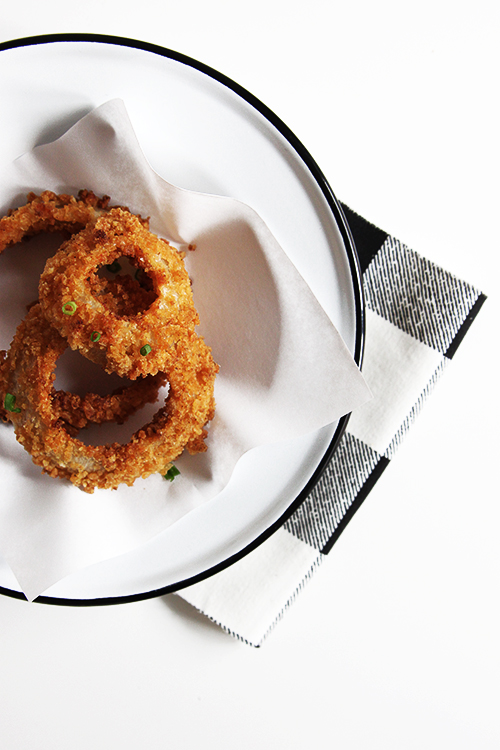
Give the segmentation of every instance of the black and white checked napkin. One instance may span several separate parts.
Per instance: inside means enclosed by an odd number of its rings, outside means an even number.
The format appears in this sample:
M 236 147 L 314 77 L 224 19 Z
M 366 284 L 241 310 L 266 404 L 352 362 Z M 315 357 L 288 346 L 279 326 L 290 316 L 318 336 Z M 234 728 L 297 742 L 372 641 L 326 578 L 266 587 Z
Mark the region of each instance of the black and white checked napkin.
M 231 634 L 254 646 L 259 646 L 293 601 L 307 580 L 321 563 L 384 471 L 463 338 L 486 298 L 481 292 L 425 259 L 392 236 L 371 224 L 344 205 L 343 209 L 355 241 L 360 261 L 366 305 L 366 338 L 363 371 L 374 398 L 352 414 L 338 448 L 320 480 L 308 497 L 280 529 L 255 550 L 232 566 L 212 577 L 182 591 L 178 594 Z

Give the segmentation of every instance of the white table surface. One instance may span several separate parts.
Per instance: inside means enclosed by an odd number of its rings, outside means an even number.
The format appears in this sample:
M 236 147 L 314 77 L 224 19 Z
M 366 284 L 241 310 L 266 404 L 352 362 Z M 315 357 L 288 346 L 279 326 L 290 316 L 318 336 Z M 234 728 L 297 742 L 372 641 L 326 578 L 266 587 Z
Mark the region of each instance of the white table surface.
M 175 595 L 138 603 L 100 608 L 53 607 L 0 597 L 0 747 L 4 750 L 98 750 L 170 747 L 176 750 L 334 747 L 340 750 L 500 748 L 499 699 L 499 511 L 497 414 L 499 153 L 498 134 L 499 10 L 494 0 L 469 3 L 435 0 L 410 5 L 393 1 L 255 0 L 251 3 L 216 0 L 66 3 L 25 1 L 2 15 L 0 41 L 38 34 L 77 31 L 127 36 L 169 47 L 212 66 L 250 90 L 286 122 L 317 160 L 339 199 L 422 254 L 487 293 L 488 300 L 398 454 L 329 556 L 262 648 L 256 650 L 231 638 Z

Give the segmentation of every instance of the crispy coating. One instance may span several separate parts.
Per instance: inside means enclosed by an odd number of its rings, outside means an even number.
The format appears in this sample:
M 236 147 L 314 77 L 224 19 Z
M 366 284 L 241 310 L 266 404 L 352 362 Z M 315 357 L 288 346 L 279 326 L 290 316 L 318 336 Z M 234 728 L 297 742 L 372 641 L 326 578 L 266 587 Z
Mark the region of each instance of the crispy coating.
M 199 319 L 194 306 L 190 282 L 181 254 L 164 240 L 149 232 L 137 217 L 122 208 L 112 208 L 62 245 L 59 251 L 47 261 L 39 286 L 39 299 L 45 316 L 71 346 L 106 370 L 131 379 L 165 370 L 179 343 L 188 332 L 193 333 Z M 98 269 L 122 256 L 130 258 L 152 281 L 155 298 L 147 309 L 134 315 L 121 315 L 106 306 L 100 296 L 92 293 L 96 285 L 95 275 Z M 99 333 L 99 341 L 92 341 L 94 331 Z
M 78 232 L 108 210 L 109 196 L 97 197 L 92 191 L 81 190 L 77 197 L 45 191 L 38 195 L 32 192 L 28 194 L 26 204 L 12 211 L 0 219 L 0 252 L 27 237 L 47 231 Z M 125 419 L 147 403 L 155 401 L 160 387 L 166 383 L 166 377 L 161 374 L 139 380 L 136 385 L 118 389 L 111 394 L 103 397 L 90 393 L 82 397 L 61 391 L 54 391 L 54 407 L 69 428 L 80 429 L 90 422 L 99 424 L 103 422 L 116 421 L 121 424 Z M 134 314 L 148 307 L 154 298 L 154 294 L 128 275 L 113 280 L 99 279 L 97 292 L 102 295 L 103 302 L 119 314 Z M 0 420 L 10 422 L 10 415 L 5 409 L 3 396 L 0 403 Z M 2 365 L 8 353 L 0 349 L 0 388 L 1 392 Z M 137 217 L 144 226 L 148 226 L 148 220 Z
M 137 477 L 166 471 L 185 447 L 190 453 L 205 451 L 206 424 L 213 418 L 215 406 L 213 391 L 218 366 L 214 363 L 209 348 L 193 329 L 199 320 L 192 299 L 190 282 L 179 252 L 148 231 L 148 221 L 133 215 L 124 207 L 108 208 L 109 198 L 100 199 L 88 191 L 80 191 L 78 199 L 45 191 L 39 196 L 29 193 L 28 203 L 0 220 L 0 251 L 28 236 L 45 231 L 64 231 L 73 235 L 48 262 L 40 283 L 40 304 L 34 303 L 15 334 L 9 353 L 0 351 L 0 419 L 13 422 L 16 437 L 46 474 L 66 478 L 86 492 L 133 483 Z M 53 388 L 55 363 L 69 343 L 108 371 L 132 378 L 130 383 L 107 396 L 88 393 L 83 397 Z M 169 380 L 169 396 L 151 421 L 136 433 L 126 445 L 85 446 L 76 436 L 88 423 L 121 422 L 146 403 L 157 401 L 159 388 Z M 98 273 L 100 267 L 126 255 L 139 270 L 135 277 L 120 274 L 109 280 Z M 67 300 L 75 304 L 78 315 L 64 315 L 61 310 Z
M 89 424 L 101 424 L 109 422 L 124 423 L 126 419 L 148 403 L 153 403 L 157 400 L 159 389 L 167 383 L 167 376 L 162 373 L 148 376 L 132 381 L 128 385 L 115 389 L 111 394 L 103 396 L 89 392 L 83 396 L 53 389 L 51 393 L 54 416 L 59 420 L 70 434 L 75 435 Z
M 18 243 L 26 237 L 48 231 L 68 231 L 72 233 L 80 230 L 107 210 L 110 198 L 106 196 L 99 198 L 91 191 L 83 190 L 78 193 L 78 199 L 73 196 L 65 194 L 56 194 L 50 191 L 45 191 L 38 195 L 30 192 L 27 197 L 27 204 L 11 211 L 5 216 L 0 219 L 0 253 L 8 246 Z
M 218 368 L 212 359 L 209 347 L 192 331 L 187 331 L 184 337 L 178 340 L 167 363 L 167 373 L 170 387 L 167 399 L 149 423 L 135 433 L 127 444 L 114 443 L 102 446 L 87 446 L 67 432 L 53 405 L 53 373 L 58 358 L 66 347 L 66 341 L 45 319 L 40 305 L 34 305 L 18 328 L 8 354 L 1 367 L 5 391 L 14 397 L 16 410 L 10 414 L 18 440 L 32 456 L 32 460 L 51 476 L 67 478 L 75 485 L 90 493 L 96 488 L 116 488 L 122 483 L 131 485 L 137 477 L 165 471 L 186 446 L 193 452 L 206 449 L 203 441 L 206 423 L 213 418 L 215 406 L 213 391 L 214 381 Z
M 63 391 L 53 391 L 53 405 L 54 411 L 64 423 L 65 428 L 72 434 L 76 434 L 90 423 L 99 424 L 110 422 L 121 424 L 130 416 L 147 403 L 154 403 L 157 399 L 159 389 L 168 382 L 165 373 L 157 373 L 140 378 L 114 390 L 111 394 L 104 396 L 87 392 L 83 397 Z M 93 290 L 108 308 L 120 315 L 131 315 L 148 308 L 155 297 L 154 291 L 143 288 L 137 280 L 129 275 L 122 275 L 110 280 L 96 277 L 96 283 Z
M 124 423 L 126 419 L 148 403 L 153 403 L 157 400 L 159 389 L 167 383 L 167 377 L 162 373 L 131 381 L 129 385 L 115 389 L 111 394 L 103 396 L 90 392 L 83 396 L 52 388 L 51 395 L 54 415 L 71 434 L 75 435 L 89 424 L 101 424 L 109 422 Z M 0 420 L 6 423 L 11 421 L 11 413 L 4 408 L 4 401 L 7 389 L 3 375 L 7 352 L 1 350 L 0 373 Z
M 51 393 L 54 414 L 71 434 L 75 434 L 89 424 L 100 424 L 108 422 L 124 423 L 128 417 L 148 403 L 153 403 L 157 400 L 159 389 L 167 383 L 167 376 L 163 373 L 158 373 L 144 378 L 140 378 L 116 389 L 110 394 L 102 396 L 91 392 L 87 393 L 83 396 L 52 388 Z M 5 396 L 8 391 L 5 382 L 6 362 L 8 352 L 0 349 L 0 420 L 7 423 L 11 421 L 11 413 L 4 408 L 4 402 Z
M 90 281 L 93 296 L 112 312 L 118 316 L 132 316 L 145 312 L 155 300 L 157 296 L 153 288 L 143 285 L 135 278 L 127 274 L 119 275 L 112 279 L 102 278 L 94 274 Z

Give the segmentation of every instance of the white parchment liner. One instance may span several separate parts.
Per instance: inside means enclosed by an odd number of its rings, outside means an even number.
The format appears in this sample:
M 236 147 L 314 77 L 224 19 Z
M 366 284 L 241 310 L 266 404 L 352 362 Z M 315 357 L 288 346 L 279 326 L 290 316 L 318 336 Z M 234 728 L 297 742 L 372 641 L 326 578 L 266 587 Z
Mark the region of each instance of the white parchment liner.
M 173 187 L 152 170 L 141 151 L 123 103 L 114 99 L 91 112 L 54 143 L 37 147 L 0 172 L 0 204 L 3 210 L 23 204 L 28 191 L 76 192 L 83 187 L 112 196 L 112 203 L 127 205 L 132 211 L 151 217 L 151 230 L 182 246 L 195 242 L 197 251 L 187 253 L 186 264 L 193 282 L 194 299 L 202 322 L 198 330 L 204 336 L 221 368 L 216 383 L 217 414 L 211 425 L 207 453 L 195 457 L 183 456 L 177 463 L 183 473 L 171 484 L 158 475 L 114 491 L 100 490 L 89 496 L 67 482 L 43 476 L 15 439 L 12 427 L 0 425 L 0 462 L 3 488 L 0 500 L 0 550 L 29 600 L 71 572 L 137 547 L 225 488 L 238 459 L 252 447 L 295 437 L 334 422 L 370 398 L 366 384 L 335 327 L 259 216 L 249 207 L 233 199 L 196 193 Z M 30 260 L 24 244 L 6 250 L 0 260 L 0 291 L 2 302 L 0 347 L 7 349 L 28 302 L 36 298 L 37 275 L 30 272 Z M 26 252 L 26 263 L 19 259 Z

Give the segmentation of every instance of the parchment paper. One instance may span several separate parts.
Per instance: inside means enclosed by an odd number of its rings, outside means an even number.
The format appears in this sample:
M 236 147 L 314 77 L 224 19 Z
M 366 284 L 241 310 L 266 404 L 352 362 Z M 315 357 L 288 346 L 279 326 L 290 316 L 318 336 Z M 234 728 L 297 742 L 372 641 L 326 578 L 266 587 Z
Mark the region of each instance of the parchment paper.
M 151 217 L 150 229 L 183 248 L 194 242 L 197 250 L 187 253 L 186 262 L 193 284 L 194 299 L 202 321 L 198 330 L 209 344 L 221 369 L 216 382 L 217 415 L 210 426 L 207 453 L 194 457 L 185 454 L 176 463 L 182 474 L 171 484 L 158 475 L 117 490 L 97 490 L 89 496 L 67 482 L 42 475 L 16 440 L 11 425 L 0 425 L 0 461 L 3 489 L 0 501 L 0 550 L 30 601 L 70 572 L 137 547 L 225 488 L 238 459 L 251 448 L 308 433 L 335 421 L 370 398 L 369 390 L 335 327 L 263 221 L 251 208 L 233 199 L 190 192 L 169 184 L 150 168 L 138 143 L 123 102 L 114 99 L 91 112 L 54 143 L 37 147 L 0 171 L 0 205 L 4 212 L 25 202 L 27 192 L 47 189 L 76 194 L 81 187 L 112 196 L 112 203 L 127 205 L 132 211 Z M 37 280 L 45 258 L 57 250 L 57 238 L 44 236 L 5 250 L 0 260 L 0 292 L 2 304 L 0 347 L 7 349 L 27 303 L 37 298 Z M 73 365 L 90 385 L 95 373 L 78 353 L 70 353 L 82 361 Z M 64 375 L 64 366 L 56 384 L 71 388 L 71 375 Z M 136 429 L 150 419 L 141 414 Z

